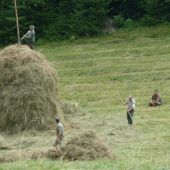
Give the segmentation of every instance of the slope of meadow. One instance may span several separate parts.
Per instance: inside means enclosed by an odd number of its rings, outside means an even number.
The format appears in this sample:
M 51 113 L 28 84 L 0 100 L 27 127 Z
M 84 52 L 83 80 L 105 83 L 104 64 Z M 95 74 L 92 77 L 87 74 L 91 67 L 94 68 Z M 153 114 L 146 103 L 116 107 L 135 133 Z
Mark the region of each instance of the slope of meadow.
M 170 169 L 170 135 L 169 131 L 170 125 L 170 113 L 169 109 L 170 103 L 170 90 L 169 86 L 170 82 L 170 34 L 167 27 L 139 30 L 131 32 L 125 31 L 120 32 L 115 35 L 81 40 L 72 42 L 44 44 L 43 46 L 37 46 L 36 50 L 42 50 L 42 52 L 51 63 L 53 63 L 58 73 L 58 87 L 61 98 L 61 100 L 65 100 L 79 103 L 82 108 L 86 110 L 86 114 L 72 115 L 66 116 L 67 121 L 73 125 L 81 124 L 79 129 L 71 132 L 66 136 L 66 141 L 70 138 L 85 130 L 92 130 L 96 132 L 100 139 L 110 146 L 119 159 L 117 161 L 111 160 L 85 161 L 76 161 L 72 162 L 62 161 L 40 160 L 34 161 L 20 161 L 12 163 L 4 163 L 0 165 L 1 169 L 71 169 L 134 169 L 138 170 L 149 169 Z M 38 147 L 45 148 L 50 147 L 55 135 L 52 131 L 43 133 L 37 132 L 28 132 L 25 136 L 25 144 L 28 149 L 34 149 Z M 136 124 L 131 127 L 127 125 L 126 114 L 126 107 L 122 105 L 119 94 L 125 102 L 128 95 L 132 95 L 136 101 L 136 108 L 134 116 L 134 120 Z M 148 103 L 155 89 L 158 90 L 163 99 L 163 105 L 159 107 L 149 107 Z M 11 136 L 2 133 L 3 138 L 10 142 L 14 136 L 16 140 L 20 141 L 22 134 Z M 69 132 L 69 128 L 67 128 L 65 133 Z M 17 145 L 17 141 L 13 144 Z

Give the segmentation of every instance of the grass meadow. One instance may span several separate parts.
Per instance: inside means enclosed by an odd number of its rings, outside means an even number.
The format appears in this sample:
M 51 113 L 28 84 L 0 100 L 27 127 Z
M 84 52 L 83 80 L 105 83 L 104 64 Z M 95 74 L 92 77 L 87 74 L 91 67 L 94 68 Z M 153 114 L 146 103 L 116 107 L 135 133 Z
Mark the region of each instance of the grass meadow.
M 58 87 L 61 100 L 65 100 L 77 103 L 84 109 L 86 113 L 75 115 L 66 115 L 67 122 L 71 124 L 81 124 L 80 129 L 71 132 L 66 136 L 65 141 L 85 130 L 91 130 L 95 131 L 100 139 L 110 146 L 112 150 L 117 156 L 118 160 L 74 161 L 54 161 L 46 159 L 20 161 L 0 164 L 0 170 L 14 169 L 57 170 L 72 170 L 76 169 L 97 170 L 120 170 L 124 169 L 129 170 L 170 170 L 170 81 L 170 30 L 168 25 L 155 28 L 142 28 L 131 31 L 129 30 L 120 30 L 113 35 L 108 35 L 92 38 L 85 38 L 60 42 L 45 43 L 37 46 L 35 50 L 40 50 L 47 60 L 51 62 L 57 71 L 58 75 Z M 22 153 L 26 150 L 33 150 L 37 148 L 50 148 L 52 143 L 55 138 L 55 130 L 42 132 L 28 131 L 25 135 Z M 135 124 L 132 127 L 127 125 L 126 112 L 126 106 L 123 105 L 119 95 L 120 95 L 124 102 L 130 94 L 136 100 L 136 107 L 134 115 L 134 120 Z M 7 142 L 9 146 L 19 146 L 22 134 L 10 135 L 1 132 L 1 134 Z M 148 104 L 156 88 L 163 99 L 163 106 L 149 107 Z M 69 132 L 69 128 L 67 128 L 65 133 Z M 1 151 L 4 153 L 12 151 Z

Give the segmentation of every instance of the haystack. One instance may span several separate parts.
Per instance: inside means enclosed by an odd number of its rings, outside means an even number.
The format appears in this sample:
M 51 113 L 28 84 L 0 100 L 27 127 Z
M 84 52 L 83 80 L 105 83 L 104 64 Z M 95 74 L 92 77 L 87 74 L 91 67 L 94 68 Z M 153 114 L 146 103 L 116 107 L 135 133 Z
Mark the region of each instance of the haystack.
M 0 97 L 0 130 L 7 130 L 13 132 L 24 130 L 33 119 L 38 117 L 36 122 L 31 123 L 30 128 L 37 130 L 45 130 L 48 125 L 50 125 L 56 116 L 62 117 L 62 113 L 59 104 L 59 97 L 57 87 L 57 76 L 56 71 L 39 52 L 35 52 L 25 45 L 13 45 L 7 47 L 0 52 Z
M 2 147 L 6 146 L 6 142 L 3 136 L 0 135 L 0 148 L 4 148 Z
M 96 133 L 92 131 L 85 131 L 85 132 L 73 138 L 66 144 L 62 150 L 63 154 L 62 156 L 64 160 L 91 160 L 100 159 L 98 158 L 106 159 L 111 158 L 116 159 L 116 157 L 115 155 L 109 147 L 97 137 Z

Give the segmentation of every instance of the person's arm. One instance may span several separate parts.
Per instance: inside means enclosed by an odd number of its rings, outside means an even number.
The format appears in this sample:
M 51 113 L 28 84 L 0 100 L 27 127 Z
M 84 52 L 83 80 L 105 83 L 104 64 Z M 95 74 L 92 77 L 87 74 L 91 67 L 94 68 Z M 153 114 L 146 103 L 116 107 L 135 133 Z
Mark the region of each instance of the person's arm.
M 160 101 L 160 95 L 159 97 L 158 95 L 157 100 L 154 101 L 153 98 L 152 96 L 151 102 L 152 104 L 156 104 L 155 103 Z
M 127 99 L 126 102 L 123 103 L 123 105 L 126 105 L 128 101 Z
M 155 104 L 154 103 L 153 95 L 150 102 L 151 104 Z
M 129 110 L 127 109 L 128 112 L 134 109 L 134 107 L 131 107 Z
M 56 139 L 56 141 L 58 141 L 62 133 L 62 130 L 60 130 L 58 135 Z
M 155 103 L 160 101 L 160 97 L 155 101 L 153 102 Z
M 33 32 L 30 31 L 28 35 L 26 36 L 25 37 L 25 38 L 30 39 L 33 37 Z
M 27 36 L 28 35 L 30 31 L 29 31 L 24 35 L 23 35 L 22 39 L 24 39 L 26 35 Z

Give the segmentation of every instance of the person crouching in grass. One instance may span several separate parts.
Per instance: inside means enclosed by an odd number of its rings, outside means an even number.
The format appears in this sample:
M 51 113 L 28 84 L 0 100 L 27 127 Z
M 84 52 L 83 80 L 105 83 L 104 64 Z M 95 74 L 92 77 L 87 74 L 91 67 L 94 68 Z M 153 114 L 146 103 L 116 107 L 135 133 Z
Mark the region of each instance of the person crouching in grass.
M 153 95 L 149 104 L 149 106 L 157 106 L 158 104 L 158 106 L 162 105 L 162 99 L 160 95 L 159 95 L 157 90 L 154 90 L 154 95 Z

